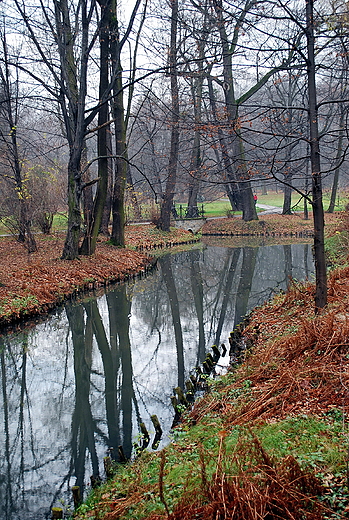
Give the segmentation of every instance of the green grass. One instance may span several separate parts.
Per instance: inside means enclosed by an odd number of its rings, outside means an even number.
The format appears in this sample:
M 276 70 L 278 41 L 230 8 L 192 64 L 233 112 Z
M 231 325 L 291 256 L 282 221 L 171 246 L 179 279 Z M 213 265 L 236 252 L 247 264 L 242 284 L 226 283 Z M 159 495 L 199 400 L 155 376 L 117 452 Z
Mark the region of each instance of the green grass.
M 52 225 L 53 231 L 65 231 L 67 228 L 67 214 L 63 213 L 58 213 L 54 215 L 53 222 L 53 227 Z
M 265 196 L 257 192 L 258 198 L 259 203 L 273 206 L 278 207 L 283 207 L 284 195 L 281 191 L 277 193 L 275 192 L 269 192 Z M 338 194 L 334 211 L 343 211 L 345 207 L 348 202 L 348 196 L 346 192 Z M 304 207 L 304 202 L 301 198 L 299 194 L 294 192 L 292 194 L 291 203 L 294 211 L 303 211 Z M 330 202 L 331 192 L 329 191 L 323 191 L 323 198 L 324 210 L 327 210 Z M 311 209 L 309 206 L 309 210 Z
M 200 211 L 204 208 L 204 213 L 205 217 L 212 217 L 227 216 L 228 212 L 231 212 L 231 206 L 228 200 L 217 200 L 219 201 L 208 202 L 197 204 Z M 186 204 L 182 204 L 183 214 L 185 214 Z M 179 208 L 180 204 L 176 204 L 176 208 L 179 215 L 180 210 Z M 241 214 L 241 212 L 234 212 L 234 214 Z
M 185 424 L 174 432 L 174 443 L 165 448 L 163 479 L 163 490 L 167 505 L 171 511 L 186 490 L 198 495 L 202 487 L 202 463 L 204 459 L 206 478 L 212 482 L 221 453 L 223 470 L 230 474 L 237 474 L 238 468 L 250 461 L 258 465 L 261 453 L 252 449 L 256 438 L 263 448 L 274 461 L 276 466 L 289 455 L 295 457 L 304 471 L 312 469 L 320 478 L 327 474 L 331 478 L 338 477 L 343 478 L 345 474 L 345 463 L 347 444 L 343 434 L 342 417 L 340 411 L 334 410 L 332 416 L 312 417 L 304 415 L 269 424 L 263 423 L 251 429 L 239 426 L 225 428 L 220 414 L 210 413 L 198 424 L 188 428 Z M 90 518 L 88 511 L 94 508 L 102 495 L 111 499 L 126 496 L 136 488 L 142 498 L 134 501 L 130 509 L 117 518 L 127 520 L 140 520 L 147 517 L 153 512 L 163 513 L 164 507 L 160 499 L 159 488 L 160 454 L 144 452 L 134 464 L 123 466 L 117 465 L 114 479 L 90 495 L 86 503 L 79 510 L 78 519 Z
M 67 228 L 67 215 L 63 213 L 58 213 L 54 215 L 53 222 L 52 231 L 55 232 L 64 232 Z M 10 230 L 0 219 L 0 235 L 6 235 L 11 234 Z M 33 228 L 34 232 L 39 232 L 39 229 L 34 224 Z

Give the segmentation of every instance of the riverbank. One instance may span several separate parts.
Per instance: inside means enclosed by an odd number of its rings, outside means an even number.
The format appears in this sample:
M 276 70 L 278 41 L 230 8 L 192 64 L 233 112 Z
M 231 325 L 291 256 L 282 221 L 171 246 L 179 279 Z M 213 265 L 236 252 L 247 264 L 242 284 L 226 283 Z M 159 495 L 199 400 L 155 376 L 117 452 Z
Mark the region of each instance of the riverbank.
M 202 229 L 202 235 L 223 236 L 257 236 L 298 238 L 313 236 L 313 226 L 312 213 L 309 213 L 309 219 L 304 220 L 302 212 L 291 215 L 283 215 L 277 214 L 263 215 L 257 220 L 246 222 L 239 218 L 234 217 L 208 220 Z M 325 229 L 327 236 L 331 235 L 338 227 L 343 213 L 337 212 L 331 214 L 325 213 Z
M 174 229 L 169 233 L 160 232 L 154 226 L 129 226 L 126 231 L 126 249 L 121 249 L 110 245 L 105 237 L 98 241 L 96 253 L 89 257 L 81 256 L 73 261 L 65 261 L 60 258 L 63 248 L 65 235 L 59 234 L 36 237 L 38 251 L 29 255 L 23 245 L 11 237 L 0 237 L 0 326 L 13 325 L 23 320 L 43 315 L 65 300 L 86 291 L 118 282 L 145 272 L 152 267 L 154 261 L 150 253 L 156 249 L 168 249 L 180 244 L 185 244 L 198 240 L 190 232 Z
M 348 240 L 345 232 L 337 228 L 332 236 L 345 253 L 331 255 L 344 265 L 333 268 L 329 276 L 329 305 L 322 314 L 315 316 L 313 303 L 314 287 L 309 283 L 293 283 L 286 294 L 280 293 L 271 301 L 253 311 L 243 332 L 244 343 L 247 348 L 244 363 L 216 381 L 209 380 L 209 392 L 184 414 L 182 422 L 174 431 L 173 443 L 159 453 L 144 452 L 130 465 L 116 465 L 114 478 L 91 494 L 75 515 L 76 520 L 98 519 L 169 520 L 216 519 L 256 520 L 262 518 L 313 519 L 346 518 L 349 511 L 348 483 L 349 479 L 348 461 L 349 363 L 349 268 L 347 264 Z

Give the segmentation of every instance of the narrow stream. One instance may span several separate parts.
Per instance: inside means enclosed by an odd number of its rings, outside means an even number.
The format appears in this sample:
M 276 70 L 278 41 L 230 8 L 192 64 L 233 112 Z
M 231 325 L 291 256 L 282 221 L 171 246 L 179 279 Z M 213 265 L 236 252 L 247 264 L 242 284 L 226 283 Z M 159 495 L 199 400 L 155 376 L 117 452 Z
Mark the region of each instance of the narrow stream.
M 104 478 L 103 457 L 108 453 L 117 453 L 118 446 L 122 445 L 126 457 L 131 455 L 133 443 L 139 440 L 139 423 L 144 422 L 153 439 L 154 431 L 150 418 L 154 413 L 159 418 L 164 434 L 160 447 L 167 443 L 174 413 L 169 400 L 175 386 L 183 386 L 193 368 L 201 363 L 211 345 L 227 341 L 230 332 L 247 312 L 287 286 L 290 276 L 301 281 L 313 274 L 311 244 L 235 248 L 202 246 L 189 251 L 162 257 L 152 275 L 129 284 L 122 284 L 99 296 L 87 296 L 79 303 L 69 303 L 59 309 L 43 323 L 0 338 L 1 375 L 2 387 L 0 402 L 0 520 L 42 520 L 50 517 L 51 507 L 71 504 L 71 486 L 79 485 L 88 492 L 91 475 Z

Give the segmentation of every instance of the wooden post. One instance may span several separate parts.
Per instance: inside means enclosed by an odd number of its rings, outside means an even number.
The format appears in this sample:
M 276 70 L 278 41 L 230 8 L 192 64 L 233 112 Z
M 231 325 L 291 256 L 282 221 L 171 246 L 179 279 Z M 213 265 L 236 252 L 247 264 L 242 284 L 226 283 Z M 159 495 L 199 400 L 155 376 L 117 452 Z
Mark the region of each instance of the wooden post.
M 191 380 L 187 380 L 185 383 L 186 387 L 186 390 L 189 392 L 194 392 L 194 386 Z
M 96 489 L 101 484 L 101 480 L 99 476 L 91 475 L 90 480 L 92 489 Z
M 53 507 L 51 510 L 51 516 L 52 520 L 61 519 L 63 519 L 63 509 L 59 507 Z
M 206 359 L 203 363 L 203 365 L 204 373 L 209 374 L 210 374 L 211 370 L 211 368 L 207 362 L 207 361 Z
M 214 367 L 215 363 L 211 354 L 212 353 L 208 353 L 206 356 L 206 359 L 205 359 L 212 368 Z
M 188 402 L 181 387 L 180 388 L 179 386 L 174 389 L 175 392 L 178 396 L 180 404 L 182 404 L 187 407 L 188 406 Z
M 193 385 L 195 391 L 197 384 L 197 380 L 195 376 L 194 375 L 190 375 L 190 379 Z
M 142 436 L 142 444 L 141 446 L 142 450 L 146 449 L 150 441 L 150 437 L 146 427 L 144 423 L 140 423 L 140 427 Z
M 158 433 L 162 434 L 162 429 L 160 425 L 160 423 L 156 415 L 155 414 L 151 416 L 151 420 L 154 426 L 156 432 L 160 432 Z
M 178 402 L 176 396 L 172 396 L 170 397 L 171 403 L 175 411 L 176 413 L 177 411 Z
M 155 435 L 154 440 L 152 444 L 152 449 L 157 449 L 158 446 L 162 436 L 162 429 L 160 425 L 160 423 L 156 415 L 152 415 L 151 418 L 151 420 L 154 426 L 156 434 Z
M 80 487 L 78 486 L 74 486 L 70 489 L 72 490 L 74 505 L 75 510 L 81 503 L 81 494 Z
M 218 347 L 216 346 L 218 345 L 213 345 L 212 348 L 213 354 L 213 358 L 216 363 L 220 357 L 220 352 Z
M 112 461 L 111 457 L 107 456 L 103 459 L 104 464 L 104 468 L 106 475 L 108 479 L 112 477 L 113 476 L 112 465 Z
M 127 462 L 127 459 L 125 455 L 123 450 L 123 446 L 119 444 L 118 449 L 119 462 L 122 463 L 122 464 Z

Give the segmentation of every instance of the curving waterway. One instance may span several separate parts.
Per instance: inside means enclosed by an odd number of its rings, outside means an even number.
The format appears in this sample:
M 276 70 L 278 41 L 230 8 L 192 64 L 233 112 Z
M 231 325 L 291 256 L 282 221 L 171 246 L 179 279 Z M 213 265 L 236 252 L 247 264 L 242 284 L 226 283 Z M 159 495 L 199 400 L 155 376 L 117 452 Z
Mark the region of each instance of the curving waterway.
M 75 484 L 88 491 L 91 476 L 104 478 L 103 459 L 107 454 L 117 454 L 118 446 L 122 446 L 127 458 L 131 455 L 133 443 L 139 442 L 139 423 L 144 422 L 153 439 L 154 429 L 150 417 L 156 413 L 164 433 L 160 446 L 167 442 L 174 415 L 170 400 L 174 387 L 183 386 L 191 371 L 204 360 L 206 353 L 212 345 L 227 341 L 230 332 L 246 313 L 282 289 L 286 289 L 290 277 L 300 280 L 313 276 L 313 263 L 310 244 L 292 244 L 241 248 L 201 246 L 190 251 L 162 257 L 151 275 L 128 284 L 121 284 L 103 294 L 86 296 L 81 302 L 68 303 L 40 324 L 0 338 L 1 379 L 0 416 L 0 520 L 41 520 L 49 518 L 52 506 L 71 505 L 71 487 Z

